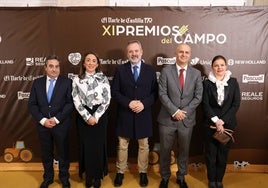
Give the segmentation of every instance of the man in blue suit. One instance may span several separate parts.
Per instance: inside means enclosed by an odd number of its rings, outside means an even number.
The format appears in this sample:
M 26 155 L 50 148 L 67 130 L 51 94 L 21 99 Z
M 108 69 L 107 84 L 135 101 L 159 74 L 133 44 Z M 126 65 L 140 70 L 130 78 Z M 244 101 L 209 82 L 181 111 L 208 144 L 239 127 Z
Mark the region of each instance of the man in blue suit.
M 73 104 L 71 92 L 72 92 L 72 80 L 60 75 L 60 63 L 57 56 L 48 56 L 46 60 L 44 68 L 46 73 L 46 75 L 38 79 L 34 80 L 28 104 L 30 112 L 37 123 L 37 128 L 39 135 L 44 171 L 43 177 L 44 181 L 41 183 L 40 188 L 47 188 L 54 180 L 53 160 L 55 156 L 53 153 L 54 149 L 54 142 L 56 147 L 56 154 L 59 161 L 59 177 L 63 188 L 67 188 L 70 187 L 69 176 L 69 148 L 68 133 L 72 123 L 71 118 L 73 110 Z
M 144 187 L 148 185 L 147 171 L 149 150 L 148 137 L 152 136 L 152 117 L 151 108 L 157 97 L 157 82 L 156 73 L 152 66 L 145 64 L 142 59 L 143 50 L 140 42 L 136 40 L 129 42 L 127 46 L 127 56 L 129 60 L 128 62 L 118 67 L 115 73 L 112 85 L 112 96 L 118 105 L 117 122 L 116 133 L 119 139 L 118 156 L 116 165 L 117 169 L 117 173 L 114 182 L 114 186 L 118 187 L 122 185 L 122 181 L 124 177 L 124 172 L 127 168 L 128 148 L 130 139 L 137 139 L 139 144 L 138 157 L 138 169 L 140 176 L 140 186 Z
M 176 50 L 176 63 L 162 69 L 159 81 L 159 98 L 162 104 L 158 117 L 159 126 L 160 148 L 160 172 L 162 179 L 159 188 L 167 188 L 169 179 L 171 174 L 170 167 L 170 155 L 173 144 L 176 137 L 178 138 L 178 155 L 177 160 L 178 170 L 176 174 L 177 182 L 181 188 L 187 188 L 188 186 L 184 177 L 187 173 L 187 169 L 190 143 L 193 129 L 196 122 L 196 108 L 201 103 L 203 90 L 203 86 L 200 71 L 189 65 L 191 54 L 191 49 L 189 45 L 185 44 L 179 44 Z

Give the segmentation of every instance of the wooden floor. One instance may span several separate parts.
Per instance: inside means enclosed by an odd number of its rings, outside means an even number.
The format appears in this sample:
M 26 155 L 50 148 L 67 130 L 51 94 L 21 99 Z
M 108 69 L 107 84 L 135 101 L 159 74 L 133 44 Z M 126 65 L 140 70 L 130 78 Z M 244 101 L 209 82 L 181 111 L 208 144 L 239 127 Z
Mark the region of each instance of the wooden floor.
M 42 167 L 40 163 L 36 164 L 25 164 L 27 168 L 22 164 L 21 169 L 17 170 L 14 169 L 14 165 L 1 163 L 0 166 L 0 188 L 38 188 L 40 183 L 42 182 Z M 227 168 L 227 172 L 225 176 L 224 181 L 225 188 L 268 188 L 268 175 L 267 171 L 261 172 L 250 172 L 250 170 L 242 170 L 244 169 L 233 170 L 230 166 Z M 186 180 L 190 188 L 207 188 L 207 181 L 205 172 L 205 168 L 203 166 L 199 167 L 189 165 L 189 173 L 186 177 Z M 136 188 L 140 187 L 138 182 L 139 178 L 135 163 L 129 165 L 129 170 L 125 173 L 125 177 L 121 188 Z M 148 188 L 158 188 L 159 184 L 161 180 L 159 173 L 159 168 L 158 164 L 153 166 L 150 166 L 148 174 L 149 182 Z M 81 188 L 85 187 L 83 182 L 78 178 L 77 169 L 77 164 L 72 164 L 70 170 L 71 176 L 70 180 L 72 188 Z M 113 180 L 115 176 L 115 169 L 114 164 L 109 164 L 109 174 L 103 179 L 102 184 L 102 188 L 108 188 L 113 187 Z M 176 165 L 171 165 L 172 172 L 172 176 L 170 179 L 169 188 L 174 188 L 179 186 L 175 182 Z M 56 170 L 55 181 L 49 188 L 60 188 L 61 186 L 58 179 Z M 257 168 L 260 169 L 261 165 Z

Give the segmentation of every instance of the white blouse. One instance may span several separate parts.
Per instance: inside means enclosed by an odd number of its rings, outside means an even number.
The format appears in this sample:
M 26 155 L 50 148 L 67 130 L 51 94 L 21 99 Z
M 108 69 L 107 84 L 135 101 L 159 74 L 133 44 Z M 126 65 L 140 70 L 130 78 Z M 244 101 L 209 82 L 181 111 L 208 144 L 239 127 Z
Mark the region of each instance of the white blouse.
M 208 79 L 212 82 L 216 84 L 218 97 L 217 101 L 220 106 L 221 106 L 224 100 L 224 87 L 229 85 L 228 84 L 227 81 L 230 79 L 231 73 L 229 70 L 227 70 L 225 75 L 223 79 L 224 80 L 217 80 L 213 73 L 211 71 L 209 74 Z
M 228 70 L 227 70 L 223 80 L 217 80 L 214 74 L 212 73 L 214 72 L 210 72 L 208 78 L 211 82 L 215 83 L 217 88 L 217 101 L 220 106 L 222 106 L 224 99 L 224 87 L 229 85 L 228 84 L 227 81 L 229 80 L 232 73 Z M 210 119 L 215 123 L 219 120 L 218 116 L 215 116 Z
M 107 109 L 110 103 L 111 97 L 110 85 L 108 80 L 106 76 L 101 72 L 98 72 L 94 74 L 88 74 L 87 72 L 84 79 L 80 79 L 78 76 L 74 77 L 72 86 L 73 88 L 72 94 L 74 103 L 76 109 L 86 122 L 91 116 L 93 116 L 98 120 L 104 113 Z M 91 109 L 96 105 L 100 105 L 93 115 L 91 115 L 86 109 L 84 106 L 86 106 Z

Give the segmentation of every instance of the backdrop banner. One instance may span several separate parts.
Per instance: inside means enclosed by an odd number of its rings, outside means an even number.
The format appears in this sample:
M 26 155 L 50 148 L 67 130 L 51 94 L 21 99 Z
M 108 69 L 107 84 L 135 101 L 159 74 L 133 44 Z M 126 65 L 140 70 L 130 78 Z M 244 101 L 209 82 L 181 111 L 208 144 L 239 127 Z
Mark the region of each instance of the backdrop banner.
M 46 56 L 53 54 L 58 55 L 62 61 L 61 72 L 71 78 L 78 73 L 81 57 L 85 52 L 92 51 L 96 52 L 100 57 L 103 71 L 112 83 L 114 73 L 117 66 L 126 62 L 125 48 L 129 40 L 137 39 L 142 42 L 144 53 L 143 58 L 147 64 L 153 65 L 157 71 L 158 77 L 163 66 L 175 63 L 175 50 L 178 44 L 187 43 L 192 47 L 192 59 L 190 64 L 201 71 L 204 78 L 209 74 L 212 57 L 221 54 L 227 58 L 228 68 L 237 79 L 240 86 L 242 102 L 237 114 L 238 124 L 235 134 L 236 141 L 232 146 L 230 153 L 229 162 L 242 161 L 258 164 L 267 164 L 268 148 L 267 136 L 268 132 L 268 80 L 267 76 L 268 68 L 268 7 L 144 7 L 68 7 L 2 8 L 0 10 L 0 104 L 1 108 L 0 119 L 0 162 L 7 161 L 11 162 L 28 160 L 22 158 L 15 149 L 21 150 L 25 147 L 33 156 L 32 161 L 40 161 L 40 151 L 36 125 L 28 110 L 27 104 L 33 80 L 43 75 L 43 68 Z M 198 108 L 197 124 L 194 129 L 191 146 L 190 161 L 195 162 L 203 162 L 203 116 L 201 107 Z M 108 142 L 108 151 L 109 157 L 116 157 L 117 139 L 115 135 L 115 126 L 116 103 L 112 100 L 109 109 Z M 154 129 L 154 134 L 150 141 L 151 150 L 157 151 L 159 142 L 158 127 L 156 120 L 160 105 L 159 99 L 153 107 Z M 71 147 L 71 161 L 77 161 L 78 150 L 76 126 L 74 122 L 70 135 Z M 132 140 L 129 152 L 130 157 L 135 157 L 137 153 L 137 143 Z M 4 157 L 6 148 L 11 148 L 8 156 Z

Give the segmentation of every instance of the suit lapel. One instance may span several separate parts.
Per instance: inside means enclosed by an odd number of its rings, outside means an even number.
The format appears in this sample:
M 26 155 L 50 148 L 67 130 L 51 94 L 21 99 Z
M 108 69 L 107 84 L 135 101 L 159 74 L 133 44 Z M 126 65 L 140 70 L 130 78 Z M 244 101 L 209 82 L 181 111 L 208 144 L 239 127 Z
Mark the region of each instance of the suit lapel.
M 146 77 L 146 71 L 144 65 L 144 64 L 145 63 L 141 62 L 140 70 L 139 77 L 138 76 L 137 82 L 139 82 L 143 79 L 142 78 Z
M 47 99 L 46 83 L 47 76 L 44 76 L 41 82 L 40 89 L 42 90 L 40 90 L 45 99 Z
M 213 89 L 211 89 L 213 96 L 214 97 L 216 101 L 218 101 L 218 97 L 216 84 L 211 82 L 211 88 Z
M 135 82 L 134 78 L 131 68 L 131 63 L 129 62 L 124 65 L 126 65 L 125 68 L 127 70 L 125 70 L 127 74 L 130 78 L 130 79 L 134 84 Z
M 171 73 L 174 79 L 176 85 L 181 93 L 182 93 L 182 91 L 180 87 L 178 74 L 176 66 L 176 64 L 175 64 L 172 66 Z
M 188 65 L 186 72 L 185 82 L 184 87 L 184 91 L 187 91 L 189 83 L 190 85 L 192 81 L 190 75 L 192 75 L 191 71 L 192 71 L 190 66 Z
M 226 87 L 225 85 L 224 90 L 224 99 L 223 104 L 224 104 L 228 97 L 230 88 L 232 86 L 228 83 L 230 82 L 227 82 L 229 87 Z

